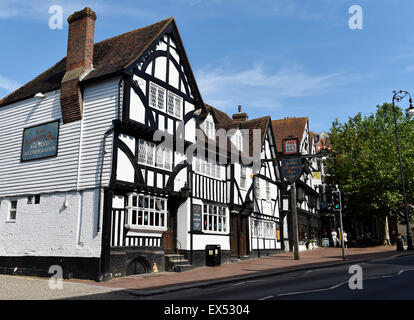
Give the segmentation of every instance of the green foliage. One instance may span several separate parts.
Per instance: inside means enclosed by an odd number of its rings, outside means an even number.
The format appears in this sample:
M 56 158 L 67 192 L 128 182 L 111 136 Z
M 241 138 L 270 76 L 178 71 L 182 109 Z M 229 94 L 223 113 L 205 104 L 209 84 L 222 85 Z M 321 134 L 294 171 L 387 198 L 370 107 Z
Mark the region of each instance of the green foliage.
M 330 134 L 331 154 L 326 162 L 331 178 L 330 183 L 339 185 L 340 189 L 350 194 L 350 207 L 353 213 L 360 215 L 382 215 L 397 211 L 403 203 L 402 187 L 396 140 L 395 129 L 392 105 L 385 104 L 377 107 L 376 113 L 368 116 L 363 116 L 359 113 L 345 123 L 333 122 Z M 414 203 L 414 121 L 405 115 L 400 108 L 396 107 L 397 120 L 401 153 L 407 194 L 408 203 Z

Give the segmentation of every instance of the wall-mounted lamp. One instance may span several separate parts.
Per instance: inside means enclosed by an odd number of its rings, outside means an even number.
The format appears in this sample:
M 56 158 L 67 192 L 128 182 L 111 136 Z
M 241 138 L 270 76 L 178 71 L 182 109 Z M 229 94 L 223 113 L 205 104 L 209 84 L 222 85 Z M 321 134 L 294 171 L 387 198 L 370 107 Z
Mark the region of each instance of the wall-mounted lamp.
M 45 97 L 45 95 L 39 92 L 37 93 L 36 93 L 34 97 L 40 99 L 46 98 Z

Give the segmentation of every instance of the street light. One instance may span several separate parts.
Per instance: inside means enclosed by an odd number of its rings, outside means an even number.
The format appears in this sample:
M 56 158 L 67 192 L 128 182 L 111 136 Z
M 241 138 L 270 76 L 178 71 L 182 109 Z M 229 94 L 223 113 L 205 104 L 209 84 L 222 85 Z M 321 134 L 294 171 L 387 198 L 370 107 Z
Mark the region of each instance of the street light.
M 396 117 L 395 101 L 399 102 L 408 95 L 410 97 L 409 102 L 410 102 L 410 106 L 407 112 L 408 117 L 409 116 L 414 114 L 414 109 L 412 103 L 413 102 L 410 93 L 406 91 L 401 90 L 397 92 L 394 89 L 393 93 L 394 93 L 392 102 L 393 104 L 393 109 L 396 137 L 397 147 L 399 159 L 401 177 L 402 183 L 404 202 L 405 218 L 406 222 L 407 244 L 407 250 L 413 250 L 412 233 L 410 227 L 408 211 L 406 194 L 404 177 L 401 156 L 400 147 L 398 133 L 398 129 Z

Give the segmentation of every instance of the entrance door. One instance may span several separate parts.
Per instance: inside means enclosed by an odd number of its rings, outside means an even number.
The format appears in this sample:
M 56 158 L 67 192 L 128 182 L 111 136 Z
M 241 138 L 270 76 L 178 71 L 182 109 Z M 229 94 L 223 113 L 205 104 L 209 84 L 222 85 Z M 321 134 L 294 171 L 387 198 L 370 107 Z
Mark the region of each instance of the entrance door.
M 239 256 L 239 248 L 240 250 L 240 255 L 247 255 L 247 242 L 248 238 L 247 233 L 247 222 L 248 216 L 241 216 L 235 215 L 231 217 L 231 227 L 230 234 L 231 256 Z M 238 240 L 238 234 L 240 234 L 240 238 Z M 240 224 L 238 223 L 238 219 L 240 219 Z
M 231 257 L 232 256 L 238 256 L 238 252 L 237 247 L 238 249 L 237 232 L 237 216 L 233 216 L 235 215 L 231 216 L 230 235 Z
M 176 253 L 176 233 L 177 223 L 176 214 L 176 210 L 172 209 L 169 211 L 168 218 L 168 225 L 167 231 L 164 232 L 163 236 L 164 252 L 167 253 Z
M 240 224 L 240 254 L 243 255 L 247 255 L 247 219 L 249 219 L 245 216 L 240 216 L 241 223 Z

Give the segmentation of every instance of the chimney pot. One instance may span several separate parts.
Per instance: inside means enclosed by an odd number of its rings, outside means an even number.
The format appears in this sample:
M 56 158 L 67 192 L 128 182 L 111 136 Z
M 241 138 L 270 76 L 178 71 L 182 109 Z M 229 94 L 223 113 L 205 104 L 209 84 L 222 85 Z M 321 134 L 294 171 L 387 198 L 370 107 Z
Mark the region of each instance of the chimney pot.
M 238 123 L 240 123 L 244 122 L 248 120 L 248 116 L 247 113 L 242 113 L 241 110 L 241 105 L 239 105 L 238 108 L 238 113 L 232 115 L 233 120 Z

